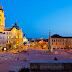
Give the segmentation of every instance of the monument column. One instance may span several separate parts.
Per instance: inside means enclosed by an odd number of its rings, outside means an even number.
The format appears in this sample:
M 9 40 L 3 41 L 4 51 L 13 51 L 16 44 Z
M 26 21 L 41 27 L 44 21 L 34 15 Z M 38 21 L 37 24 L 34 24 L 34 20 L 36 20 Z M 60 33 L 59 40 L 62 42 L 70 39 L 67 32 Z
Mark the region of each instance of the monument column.
M 50 52 L 54 52 L 53 51 L 51 44 L 51 34 L 50 36 L 51 33 L 49 29 L 49 35 L 48 46 Z
M 51 41 L 50 30 L 49 31 L 49 43 L 48 41 L 49 45 L 49 50 L 51 50 Z

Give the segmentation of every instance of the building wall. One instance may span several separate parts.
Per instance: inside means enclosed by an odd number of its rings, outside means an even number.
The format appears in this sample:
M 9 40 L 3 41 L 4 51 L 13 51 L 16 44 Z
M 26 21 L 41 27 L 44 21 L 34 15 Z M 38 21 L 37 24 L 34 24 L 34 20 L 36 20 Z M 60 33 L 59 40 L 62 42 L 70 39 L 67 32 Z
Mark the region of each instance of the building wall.
M 72 48 L 72 38 L 51 38 L 51 44 L 52 48 L 70 48 L 68 47 Z
M 23 42 L 23 34 L 22 30 L 18 30 L 15 28 L 14 28 L 10 31 L 4 31 L 6 36 L 6 43 L 11 45 L 12 49 L 14 47 L 18 47 L 22 46 Z
M 6 47 L 6 35 L 1 33 L 0 34 L 0 47 Z

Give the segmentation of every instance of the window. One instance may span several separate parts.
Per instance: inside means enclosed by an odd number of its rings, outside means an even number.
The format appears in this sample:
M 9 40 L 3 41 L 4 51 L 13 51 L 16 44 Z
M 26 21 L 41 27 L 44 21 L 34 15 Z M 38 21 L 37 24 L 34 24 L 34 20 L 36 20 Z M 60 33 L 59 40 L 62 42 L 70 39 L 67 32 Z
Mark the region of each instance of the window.
M 53 43 L 52 44 L 53 46 Z
M 1 18 L 0 21 L 1 23 Z
M 16 38 L 16 36 L 12 37 L 15 38 Z
M 7 38 L 8 40 L 8 35 Z
M 57 46 L 57 43 L 56 44 Z
M 53 38 L 52 41 L 53 43 Z
M 1 15 L 0 14 L 0 16 L 1 16 Z
M 9 33 L 10 35 L 10 32 Z
M 64 43 L 64 38 L 63 41 Z
M 55 43 L 55 40 L 54 41 Z
M 8 36 L 8 31 L 7 34 Z
M 57 43 L 57 38 L 56 41 Z
M 9 39 L 8 42 L 9 44 Z
M 59 40 L 58 41 L 59 43 Z
M 7 42 L 8 44 L 8 41 Z
M 63 40 L 60 41 L 63 42 Z
M 8 37 L 11 38 L 11 36 Z
M 56 48 L 57 50 L 57 45 Z

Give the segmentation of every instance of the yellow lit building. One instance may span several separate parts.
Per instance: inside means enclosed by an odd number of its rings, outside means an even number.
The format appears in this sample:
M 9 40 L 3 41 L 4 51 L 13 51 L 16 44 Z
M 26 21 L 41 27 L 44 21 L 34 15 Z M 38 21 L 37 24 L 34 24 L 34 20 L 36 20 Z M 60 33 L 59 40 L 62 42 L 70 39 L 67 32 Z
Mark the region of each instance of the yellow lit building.
M 16 48 L 22 46 L 23 42 L 23 35 L 22 28 L 21 30 L 17 24 L 16 22 L 13 26 L 12 24 L 12 28 L 5 28 L 5 20 L 4 13 L 2 5 L 0 7 L 0 32 L 1 32 L 5 33 L 6 37 L 6 47 L 9 48 Z

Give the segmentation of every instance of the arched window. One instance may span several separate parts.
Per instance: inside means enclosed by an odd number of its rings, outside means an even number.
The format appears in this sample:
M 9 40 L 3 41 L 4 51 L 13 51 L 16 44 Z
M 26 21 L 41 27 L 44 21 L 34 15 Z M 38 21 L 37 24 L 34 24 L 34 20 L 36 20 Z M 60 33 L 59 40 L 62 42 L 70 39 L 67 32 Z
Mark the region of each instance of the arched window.
M 54 41 L 55 43 L 55 40 Z

